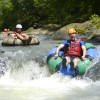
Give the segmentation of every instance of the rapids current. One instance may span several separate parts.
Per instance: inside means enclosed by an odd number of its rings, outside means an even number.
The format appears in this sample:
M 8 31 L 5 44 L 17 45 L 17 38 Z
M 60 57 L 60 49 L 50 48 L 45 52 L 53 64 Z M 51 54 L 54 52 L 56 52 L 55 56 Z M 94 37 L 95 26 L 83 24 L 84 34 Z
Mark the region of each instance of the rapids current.
M 35 37 L 39 38 L 40 42 L 40 45 L 31 46 L 27 46 L 3 47 L 0 45 L 0 100 L 100 100 L 100 91 L 99 93 L 100 87 L 100 56 L 98 56 L 98 58 L 93 61 L 93 63 L 87 71 L 83 78 L 78 77 L 74 78 L 73 78 L 69 76 L 64 76 L 64 75 L 60 73 L 56 73 L 52 75 L 50 73 L 48 67 L 46 63 L 46 57 L 50 50 L 54 47 L 63 42 L 64 41 L 55 41 L 51 40 L 48 36 L 44 35 L 38 35 Z M 100 50 L 99 44 L 95 46 L 98 48 L 96 49 Z M 0 40 L 0 44 L 2 42 L 2 40 Z

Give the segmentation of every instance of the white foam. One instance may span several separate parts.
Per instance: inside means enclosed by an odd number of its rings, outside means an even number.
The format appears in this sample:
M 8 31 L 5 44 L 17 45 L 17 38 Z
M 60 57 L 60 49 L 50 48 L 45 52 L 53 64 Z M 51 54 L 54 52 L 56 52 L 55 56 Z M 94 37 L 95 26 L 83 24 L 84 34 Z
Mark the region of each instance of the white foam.
M 11 62 L 10 68 L 5 75 L 6 76 L 2 76 L 0 80 L 0 100 L 78 100 L 99 100 L 100 96 L 100 91 L 99 93 L 100 87 L 100 81 L 93 82 L 91 79 L 86 78 L 82 79 L 78 78 L 72 78 L 69 76 L 64 76 L 64 75 L 60 73 L 56 73 L 50 76 L 50 74 L 47 66 L 46 65 L 42 67 L 41 68 L 40 64 L 34 61 L 30 60 L 28 61 L 24 60 L 24 57 L 28 56 L 27 55 L 26 53 L 20 50 L 14 53 L 10 52 L 9 51 L 10 55 L 15 58 L 13 58 L 14 62 Z M 16 59 L 16 55 L 18 58 L 18 55 L 21 55 L 21 58 L 17 59 Z M 15 60 L 22 60 L 20 64 L 18 66 L 18 62 L 20 63 L 20 61 L 16 62 L 18 61 Z M 94 64 L 97 63 L 94 61 L 93 65 Z M 98 61 L 99 59 L 98 57 L 98 60 L 95 60 Z M 6 55 L 8 54 L 9 55 L 7 52 Z M 29 52 L 30 54 L 30 51 Z

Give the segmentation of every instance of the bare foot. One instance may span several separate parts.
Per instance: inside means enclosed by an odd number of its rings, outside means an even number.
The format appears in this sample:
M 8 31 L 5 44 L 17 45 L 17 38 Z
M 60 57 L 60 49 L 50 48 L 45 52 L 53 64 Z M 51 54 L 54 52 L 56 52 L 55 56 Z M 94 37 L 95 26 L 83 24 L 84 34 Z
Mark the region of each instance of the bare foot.
M 32 36 L 29 36 L 28 43 L 30 43 L 32 39 Z
M 25 39 L 22 40 L 22 41 L 24 44 L 25 46 L 27 44 L 27 40 Z

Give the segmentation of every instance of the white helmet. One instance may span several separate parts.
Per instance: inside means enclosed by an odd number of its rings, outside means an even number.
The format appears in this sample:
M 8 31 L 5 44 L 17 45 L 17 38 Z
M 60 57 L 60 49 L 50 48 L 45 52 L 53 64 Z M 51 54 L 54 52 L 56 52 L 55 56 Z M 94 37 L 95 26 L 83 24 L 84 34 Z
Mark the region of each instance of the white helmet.
M 17 28 L 22 28 L 22 25 L 21 24 L 17 24 L 16 27 Z

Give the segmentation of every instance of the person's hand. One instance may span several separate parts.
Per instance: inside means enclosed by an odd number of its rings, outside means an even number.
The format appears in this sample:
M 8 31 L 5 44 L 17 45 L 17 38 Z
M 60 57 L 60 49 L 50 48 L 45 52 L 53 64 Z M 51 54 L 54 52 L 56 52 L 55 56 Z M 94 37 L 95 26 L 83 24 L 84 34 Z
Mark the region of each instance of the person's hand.
M 85 58 L 83 55 L 81 58 L 84 62 Z
M 18 37 L 13 37 L 16 39 Z
M 54 58 L 55 60 L 58 56 L 58 54 L 55 54 Z

